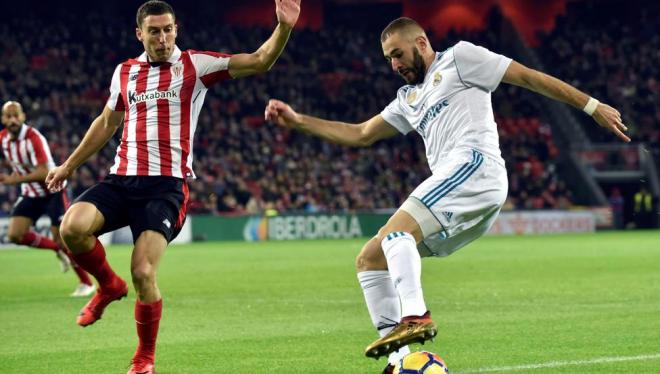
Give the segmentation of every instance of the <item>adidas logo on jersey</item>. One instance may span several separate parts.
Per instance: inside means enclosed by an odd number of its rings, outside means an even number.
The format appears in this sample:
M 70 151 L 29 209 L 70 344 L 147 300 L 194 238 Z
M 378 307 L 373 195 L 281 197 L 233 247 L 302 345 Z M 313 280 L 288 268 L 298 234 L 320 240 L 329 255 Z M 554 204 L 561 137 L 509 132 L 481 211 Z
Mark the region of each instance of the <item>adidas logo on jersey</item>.
M 168 219 L 164 219 L 162 223 L 169 229 L 171 226 L 171 224 L 169 220 Z
M 453 215 L 453 213 L 451 212 L 442 212 L 443 216 L 448 220 L 446 221 L 450 221 Z

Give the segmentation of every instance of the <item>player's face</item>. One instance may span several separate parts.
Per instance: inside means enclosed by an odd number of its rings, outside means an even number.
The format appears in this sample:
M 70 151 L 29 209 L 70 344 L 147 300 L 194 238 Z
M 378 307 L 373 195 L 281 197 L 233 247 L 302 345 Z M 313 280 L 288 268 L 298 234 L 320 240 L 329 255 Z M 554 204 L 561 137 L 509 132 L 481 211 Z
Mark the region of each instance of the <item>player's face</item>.
M 177 28 L 172 14 L 168 13 L 160 15 L 149 15 L 144 19 L 140 28 L 136 28 L 136 36 L 143 44 L 144 48 L 152 62 L 164 62 L 168 60 L 174 51 L 175 40 L 177 35 Z
M 19 105 L 11 104 L 5 106 L 2 111 L 2 122 L 4 126 L 8 129 L 8 131 L 15 135 L 20 131 L 20 126 L 24 123 L 25 119 L 25 115 L 22 109 Z
M 394 33 L 382 43 L 383 52 L 385 57 L 391 65 L 392 69 L 396 72 L 409 84 L 418 84 L 423 82 L 426 72 L 426 65 L 415 44 L 410 42 L 406 42 L 399 34 Z

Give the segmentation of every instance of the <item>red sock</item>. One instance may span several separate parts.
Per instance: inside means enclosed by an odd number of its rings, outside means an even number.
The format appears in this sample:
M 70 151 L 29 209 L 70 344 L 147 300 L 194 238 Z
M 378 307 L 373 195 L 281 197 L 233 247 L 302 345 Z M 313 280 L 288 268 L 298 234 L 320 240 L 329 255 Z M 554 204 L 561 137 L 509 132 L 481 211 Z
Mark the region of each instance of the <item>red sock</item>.
M 20 244 L 25 245 L 36 248 L 51 249 L 49 250 L 58 251 L 59 247 L 56 242 L 47 237 L 41 235 L 33 231 L 30 231 L 24 234 Z
M 64 250 L 67 256 L 70 260 L 71 265 L 73 269 L 77 275 L 81 283 L 87 284 L 88 285 L 92 285 L 92 282 L 87 272 L 82 269 L 76 262 L 75 258 L 72 253 L 68 250 Z
M 139 341 L 138 347 L 134 356 L 134 360 L 139 360 L 153 363 L 155 360 L 156 341 L 162 312 L 162 299 L 149 304 L 142 303 L 138 299 L 135 306 L 135 315 L 137 330 Z
M 100 241 L 97 238 L 95 246 L 91 251 L 74 255 L 75 261 L 81 268 L 89 273 L 96 278 L 101 289 L 105 288 L 112 285 L 114 279 L 118 278 L 118 277 L 111 268 L 106 259 L 106 256 L 104 248 Z

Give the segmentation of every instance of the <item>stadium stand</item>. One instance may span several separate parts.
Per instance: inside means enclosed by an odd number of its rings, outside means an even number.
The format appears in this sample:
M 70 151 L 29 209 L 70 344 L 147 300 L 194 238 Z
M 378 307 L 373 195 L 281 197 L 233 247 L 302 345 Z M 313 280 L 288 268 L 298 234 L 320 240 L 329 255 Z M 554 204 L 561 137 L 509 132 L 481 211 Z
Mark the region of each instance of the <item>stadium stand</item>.
M 379 34 L 356 24 L 342 27 L 328 27 L 319 31 L 297 30 L 281 60 L 274 66 L 274 73 L 220 85 L 207 95 L 207 105 L 200 117 L 195 147 L 195 171 L 199 178 L 191 184 L 190 212 L 194 214 L 255 214 L 271 207 L 280 211 L 333 211 L 387 209 L 397 207 L 414 187 L 428 175 L 422 143 L 418 136 L 407 136 L 404 141 L 383 141 L 367 149 L 347 149 L 263 123 L 263 106 L 270 96 L 289 100 L 296 109 L 323 117 L 344 120 L 367 119 L 388 104 L 401 82 L 384 62 L 377 42 Z M 30 121 L 51 139 L 55 159 L 61 161 L 70 153 L 104 103 L 111 74 L 120 56 L 137 55 L 141 49 L 131 33 L 132 25 L 119 24 L 96 13 L 83 20 L 64 14 L 54 22 L 44 23 L 36 14 L 0 24 L 0 38 L 0 98 L 23 101 Z M 619 30 L 615 37 L 604 33 L 592 35 L 594 27 L 579 29 L 582 11 L 573 3 L 554 31 L 545 36 L 537 51 L 557 75 L 609 102 L 626 103 L 622 110 L 637 134 L 657 143 L 660 132 L 654 125 L 657 120 L 657 66 L 652 63 L 658 44 L 658 35 L 648 35 L 651 45 L 635 55 L 628 51 L 627 38 L 642 37 L 647 30 Z M 513 86 L 503 85 L 493 95 L 501 137 L 501 147 L 509 169 L 510 193 L 507 209 L 569 208 L 575 200 L 562 179 L 561 165 L 556 161 L 560 152 L 538 97 Z M 195 23 L 183 23 L 178 44 L 184 47 L 206 46 L 230 53 L 253 49 L 270 29 L 254 27 L 223 26 L 213 33 L 197 28 Z M 515 51 L 499 42 L 497 31 L 505 20 L 494 10 L 484 31 L 450 32 L 442 38 L 432 37 L 438 51 L 463 38 L 515 58 Z M 116 142 L 81 168 L 69 187 L 75 197 L 106 174 Z M 2 214 L 7 214 L 14 190 L 3 187 Z M 590 82 L 577 82 L 577 77 L 593 76 Z M 570 55 L 569 64 L 558 63 Z

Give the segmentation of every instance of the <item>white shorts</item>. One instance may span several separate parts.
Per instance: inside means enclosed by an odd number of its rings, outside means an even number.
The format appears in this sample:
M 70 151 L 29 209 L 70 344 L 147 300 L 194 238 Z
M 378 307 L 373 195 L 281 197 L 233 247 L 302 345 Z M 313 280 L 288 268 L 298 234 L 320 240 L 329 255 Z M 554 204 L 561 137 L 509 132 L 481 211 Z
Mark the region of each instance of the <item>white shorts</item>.
M 433 175 L 420 184 L 403 204 L 400 209 L 410 214 L 418 223 L 425 239 L 417 246 L 421 256 L 447 256 L 481 236 L 490 229 L 507 197 L 508 185 L 506 169 L 500 162 L 475 150 L 469 150 L 449 157 L 441 169 L 434 171 Z

